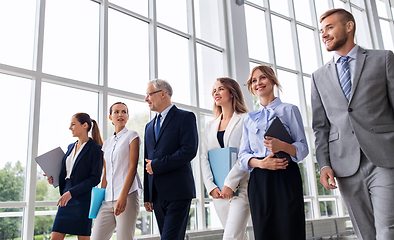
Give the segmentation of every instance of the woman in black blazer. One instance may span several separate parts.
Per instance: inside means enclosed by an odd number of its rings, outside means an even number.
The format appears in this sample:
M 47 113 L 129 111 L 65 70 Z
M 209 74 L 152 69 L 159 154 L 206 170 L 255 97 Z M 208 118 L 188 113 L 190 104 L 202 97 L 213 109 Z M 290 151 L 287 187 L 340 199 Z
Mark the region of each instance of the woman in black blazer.
M 96 122 L 86 113 L 77 113 L 72 117 L 69 129 L 72 131 L 73 137 L 79 137 L 75 143 L 70 144 L 62 162 L 62 166 L 59 178 L 59 188 L 61 196 L 57 204 L 59 206 L 52 229 L 51 240 L 64 239 L 66 234 L 78 235 L 79 240 L 90 239 L 92 220 L 88 218 L 91 195 L 91 189 L 99 183 L 101 178 L 103 163 L 103 154 L 101 148 L 103 142 Z M 49 176 L 47 181 L 53 184 L 53 177 Z M 92 129 L 92 138 L 89 138 L 88 133 Z

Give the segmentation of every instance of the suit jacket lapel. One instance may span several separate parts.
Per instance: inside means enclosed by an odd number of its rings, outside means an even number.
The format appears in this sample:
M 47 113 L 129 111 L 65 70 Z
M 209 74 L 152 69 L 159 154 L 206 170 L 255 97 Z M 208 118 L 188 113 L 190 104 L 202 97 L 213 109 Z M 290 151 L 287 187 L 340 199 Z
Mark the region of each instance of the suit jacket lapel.
M 174 105 L 169 111 L 166 116 L 162 125 L 160 129 L 159 135 L 157 139 L 157 143 L 158 142 L 164 130 L 177 110 L 178 110 L 176 106 Z
M 221 117 L 222 115 L 219 116 L 219 117 L 212 121 L 212 125 L 211 130 L 209 133 L 205 133 L 210 135 L 210 140 L 211 138 L 213 140 L 212 144 L 216 145 L 213 147 L 217 148 L 221 148 L 221 147 L 217 138 L 217 135 L 220 123 Z M 209 146 L 210 148 L 212 147 L 210 146 Z
M 335 89 L 337 93 L 339 93 L 342 98 L 347 102 L 346 96 L 344 94 L 339 82 L 339 79 L 336 67 L 334 60 L 333 58 L 329 63 L 328 66 L 328 70 L 330 78 Z
M 224 147 L 228 147 L 229 141 L 229 139 L 236 125 L 240 120 L 240 116 L 235 112 L 234 112 L 232 117 L 226 129 L 224 136 Z
M 351 91 L 349 102 L 349 104 L 354 95 L 354 93 L 358 85 L 360 78 L 362 70 L 363 69 L 366 57 L 366 50 L 360 47 L 359 48 L 357 53 L 357 57 L 356 61 L 353 81 Z
M 88 150 L 90 147 L 90 141 L 94 141 L 90 139 L 89 139 L 88 143 L 87 141 L 85 145 L 79 154 L 76 160 L 75 160 L 71 174 L 72 174 L 72 173 L 80 160 L 83 156 Z

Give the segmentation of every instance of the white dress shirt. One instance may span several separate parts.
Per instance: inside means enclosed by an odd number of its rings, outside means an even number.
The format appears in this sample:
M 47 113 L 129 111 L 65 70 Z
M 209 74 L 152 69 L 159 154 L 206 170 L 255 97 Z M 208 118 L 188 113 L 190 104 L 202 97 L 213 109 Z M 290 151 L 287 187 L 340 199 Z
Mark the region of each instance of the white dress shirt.
M 75 144 L 71 152 L 68 156 L 66 160 L 66 178 L 64 179 L 69 179 L 71 175 L 73 167 L 74 167 L 75 161 L 77 158 L 79 154 L 82 150 L 86 143 L 87 142 L 84 142 L 79 149 L 77 153 L 75 153 L 75 151 L 77 143 Z
M 105 201 L 114 201 L 118 199 L 123 188 L 127 175 L 129 171 L 129 158 L 130 144 L 135 138 L 139 137 L 137 132 L 130 130 L 129 131 L 126 127 L 117 134 L 111 137 L 104 142 L 102 149 L 104 153 L 104 157 L 106 164 L 106 177 L 107 183 L 105 195 Z M 135 178 L 131 187 L 129 191 L 129 194 L 137 190 L 139 195 L 142 190 L 142 185 L 137 171 Z M 139 145 L 141 142 L 139 139 Z

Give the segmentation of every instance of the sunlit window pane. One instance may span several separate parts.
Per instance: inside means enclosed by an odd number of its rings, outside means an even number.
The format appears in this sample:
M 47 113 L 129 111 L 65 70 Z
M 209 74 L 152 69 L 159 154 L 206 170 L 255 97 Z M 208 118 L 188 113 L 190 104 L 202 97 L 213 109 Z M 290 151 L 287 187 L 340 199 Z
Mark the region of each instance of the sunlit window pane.
M 213 104 L 212 91 L 213 85 L 217 78 L 224 76 L 223 67 L 223 54 L 220 52 L 207 47 L 197 43 L 197 59 L 199 91 L 199 95 L 200 107 L 204 108 L 211 109 Z
M 68 144 L 75 142 L 77 139 L 72 137 L 71 131 L 69 129 L 71 119 L 74 114 L 80 112 L 88 113 L 90 117 L 96 120 L 98 119 L 98 93 L 67 87 L 49 83 L 42 83 L 42 91 L 40 115 L 39 140 L 38 154 L 40 155 L 59 146 L 66 152 Z
M 115 88 L 140 94 L 145 94 L 146 84 L 149 79 L 149 45 L 148 24 L 127 15 L 114 10 L 109 10 L 109 25 L 108 29 L 109 33 L 108 38 L 108 84 L 110 88 Z
M 3 111 L 2 118 L 0 118 L 0 124 L 2 126 L 2 137 L 0 139 L 0 150 L 2 154 L 0 162 L 0 202 L 7 201 L 20 201 L 24 200 L 24 188 L 26 175 L 27 151 L 29 128 L 30 107 L 31 95 L 31 80 L 2 74 L 0 74 L 0 103 L 0 107 Z
M 194 0 L 195 12 L 195 16 L 196 34 L 197 38 L 199 38 L 220 46 L 222 45 L 222 40 L 221 36 L 222 36 L 223 29 L 220 24 L 219 14 L 221 5 L 219 0 Z
M 351 3 L 356 5 L 362 8 L 365 8 L 364 0 L 351 0 Z
M 126 0 L 110 0 L 109 2 L 117 5 L 132 11 L 144 16 L 148 17 L 148 1 L 132 0 L 134 1 Z
M 36 209 L 36 215 L 34 219 L 34 233 L 35 239 L 41 239 L 45 240 L 50 239 L 53 222 L 54 221 L 57 208 L 55 207 L 39 207 L 37 208 Z
M 313 219 L 314 217 L 312 205 L 312 202 L 308 201 L 306 201 L 304 202 L 305 218 L 308 219 Z
M 379 20 L 380 25 L 381 29 L 384 46 L 385 49 L 388 50 L 394 50 L 393 41 L 391 32 L 390 27 L 390 23 L 387 21 L 383 20 Z
M 177 29 L 181 31 L 186 32 L 188 31 L 187 18 L 187 1 L 183 0 L 162 1 L 158 0 L 160 1 L 156 1 L 157 11 L 157 19 L 159 23 L 162 23 L 171 27 Z
M 322 217 L 330 217 L 337 216 L 337 206 L 335 202 L 336 201 L 319 201 L 320 207 L 320 213 Z
M 1 235 L 2 239 L 6 240 L 11 239 L 21 239 L 22 233 L 22 217 L 3 217 L 1 218 L 0 219 Z M 21 212 L 24 210 L 20 209 L 16 209 L 0 208 L 0 213 L 9 212 Z
M 157 32 L 158 38 L 158 75 L 160 79 L 166 80 L 171 84 L 173 91 L 172 101 L 190 105 L 195 102 L 195 86 L 191 86 L 190 77 L 188 47 L 188 40 L 175 34 L 173 34 L 165 30 L 159 28 Z
M 289 16 L 289 11 L 288 0 L 270 0 L 269 2 L 271 10 L 286 16 Z
M 352 13 L 355 19 L 356 23 L 356 38 L 357 44 L 365 48 L 373 48 L 371 37 L 370 30 L 367 19 L 367 16 L 365 11 L 361 11 L 356 8 L 352 8 Z
M 249 57 L 255 59 L 267 62 L 269 62 L 269 55 L 267 39 L 267 32 L 265 18 L 265 12 L 249 6 L 245 5 L 246 28 L 247 32 L 248 46 Z
M 88 0 L 70 0 L 66 1 L 46 0 L 46 7 L 44 41 L 43 72 L 51 74 L 96 84 L 98 83 L 99 30 L 99 4 L 93 2 Z
M 290 103 L 297 106 L 300 110 L 299 97 L 298 86 L 297 79 L 297 75 L 295 74 L 279 70 L 278 69 L 278 74 L 277 72 L 279 82 L 282 86 L 282 91 L 279 95 L 282 102 Z
M 0 14 L 0 27 L 1 31 L 0 44 L 0 63 L 2 63 L 23 68 L 32 69 L 33 63 L 33 54 L 34 36 L 36 1 L 28 0 L 13 0 L 11 1 L 1 1 Z
M 248 0 L 248 1 L 261 6 L 264 6 L 264 2 L 267 0 Z
M 375 0 L 376 4 L 377 10 L 379 17 L 388 18 L 386 6 L 385 1 L 379 0 Z
M 295 69 L 295 61 L 293 45 L 292 31 L 291 30 L 290 22 L 284 19 L 272 15 L 272 24 L 274 40 L 274 46 L 276 58 L 277 65 L 292 69 Z
M 313 72 L 318 68 L 318 60 L 317 56 L 316 51 L 314 51 L 316 48 L 315 40 L 314 31 L 304 27 L 297 25 L 298 36 L 299 40 L 299 44 L 301 59 L 301 63 L 303 72 L 311 74 Z
M 320 16 L 326 11 L 329 9 L 328 1 L 324 0 L 326 1 L 314 1 L 315 3 L 316 12 L 317 18 L 317 22 L 320 27 L 319 22 Z
M 304 85 L 305 98 L 307 106 L 307 113 L 309 125 L 311 128 L 312 124 L 312 114 L 311 97 L 311 78 L 307 77 L 303 77 Z M 305 121 L 307 121 L 304 118 L 304 124 L 306 125 Z
M 312 25 L 312 18 L 311 14 L 310 1 L 308 0 L 294 0 L 295 16 L 296 20 L 304 23 L 310 25 Z
M 334 8 L 342 8 L 346 9 L 346 5 L 343 1 L 339 0 L 333 0 Z
M 310 192 L 310 190 L 308 178 L 308 174 L 306 164 L 306 160 L 301 161 L 303 162 L 298 163 L 298 166 L 301 174 L 303 186 L 303 194 L 304 196 L 308 196 L 311 195 Z

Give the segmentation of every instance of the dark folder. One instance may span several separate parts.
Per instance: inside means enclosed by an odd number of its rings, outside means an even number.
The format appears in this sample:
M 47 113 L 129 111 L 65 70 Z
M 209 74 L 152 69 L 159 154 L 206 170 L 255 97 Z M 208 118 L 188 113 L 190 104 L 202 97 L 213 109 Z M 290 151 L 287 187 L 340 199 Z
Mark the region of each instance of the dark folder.
M 264 135 L 264 137 L 268 137 L 267 136 L 276 138 L 282 141 L 287 143 L 292 144 L 294 141 L 287 131 L 283 124 L 280 120 L 279 117 L 275 117 L 275 118 L 269 127 Z M 286 158 L 286 160 L 290 162 L 291 158 L 289 154 L 285 152 L 281 151 L 274 154 L 278 158 Z

